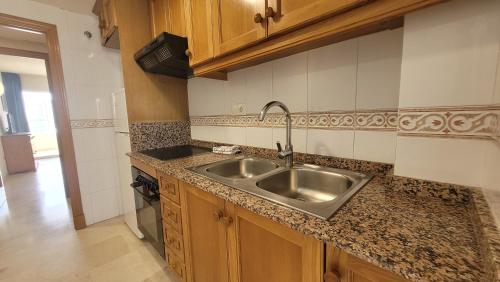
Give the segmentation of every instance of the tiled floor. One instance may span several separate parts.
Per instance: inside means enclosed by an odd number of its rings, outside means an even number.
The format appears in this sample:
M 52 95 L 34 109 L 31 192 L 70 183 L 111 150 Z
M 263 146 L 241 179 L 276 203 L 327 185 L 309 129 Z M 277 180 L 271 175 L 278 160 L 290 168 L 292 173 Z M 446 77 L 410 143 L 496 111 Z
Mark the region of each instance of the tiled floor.
M 170 281 L 174 281 L 167 273 L 163 259 L 156 254 L 154 250 L 149 244 L 137 239 L 119 217 L 91 226 L 76 232 L 72 225 L 70 211 L 64 195 L 64 190 L 58 158 L 38 160 L 38 171 L 34 173 L 27 173 L 10 176 L 5 179 L 5 188 L 0 188 L 0 281 Z

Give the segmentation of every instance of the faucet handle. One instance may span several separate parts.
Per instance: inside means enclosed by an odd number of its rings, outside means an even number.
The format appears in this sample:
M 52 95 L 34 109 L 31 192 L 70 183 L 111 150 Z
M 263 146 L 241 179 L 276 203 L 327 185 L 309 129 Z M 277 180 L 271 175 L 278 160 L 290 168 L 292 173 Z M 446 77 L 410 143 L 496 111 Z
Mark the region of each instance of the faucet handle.
M 278 140 L 276 144 L 277 145 L 278 151 L 278 152 L 282 152 L 283 151 L 282 148 L 281 144 Z

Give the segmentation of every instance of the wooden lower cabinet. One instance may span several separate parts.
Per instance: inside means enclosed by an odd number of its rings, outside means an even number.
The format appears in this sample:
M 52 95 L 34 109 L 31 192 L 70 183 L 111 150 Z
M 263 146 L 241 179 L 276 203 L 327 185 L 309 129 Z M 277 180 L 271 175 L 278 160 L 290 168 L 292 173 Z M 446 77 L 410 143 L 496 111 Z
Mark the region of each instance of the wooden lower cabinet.
M 322 242 L 294 231 L 287 227 L 238 207 L 188 184 L 180 182 L 181 206 L 183 213 L 183 230 L 186 259 L 187 281 L 206 281 L 259 282 L 263 281 L 284 282 L 300 282 L 321 281 L 322 273 Z
M 324 280 L 326 282 L 407 282 L 409 281 L 391 272 L 381 268 L 347 253 L 331 245 L 327 244 L 326 249 L 326 270 Z
M 322 273 L 322 261 L 323 243 L 310 236 L 306 236 L 285 226 L 229 203 L 226 203 L 226 211 L 232 222 L 228 227 L 228 241 L 230 272 L 231 281 L 252 282 L 268 281 L 279 282 L 298 282 L 321 281 Z

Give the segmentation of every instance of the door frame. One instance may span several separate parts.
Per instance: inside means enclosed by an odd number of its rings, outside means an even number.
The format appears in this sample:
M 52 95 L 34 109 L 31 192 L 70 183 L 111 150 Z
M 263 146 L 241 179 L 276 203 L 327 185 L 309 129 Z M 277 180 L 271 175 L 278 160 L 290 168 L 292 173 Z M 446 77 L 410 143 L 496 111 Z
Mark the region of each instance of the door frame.
M 38 32 L 45 35 L 48 49 L 47 54 L 38 52 L 27 51 L 8 48 L 1 48 L 0 50 L 10 55 L 39 58 L 46 61 L 47 74 L 49 89 L 53 98 L 53 108 L 55 123 L 57 130 L 57 136 L 65 188 L 69 193 L 74 227 L 78 230 L 86 227 L 85 217 L 83 211 L 75 154 L 66 94 L 59 42 L 56 25 L 23 18 L 0 13 L 0 25 Z

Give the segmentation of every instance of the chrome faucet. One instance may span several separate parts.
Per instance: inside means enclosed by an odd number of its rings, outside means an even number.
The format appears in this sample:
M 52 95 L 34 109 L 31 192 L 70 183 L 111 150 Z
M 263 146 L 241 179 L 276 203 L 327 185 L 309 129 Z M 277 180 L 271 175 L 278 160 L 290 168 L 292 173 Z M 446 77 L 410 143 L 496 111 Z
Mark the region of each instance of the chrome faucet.
M 269 109 L 275 106 L 279 107 L 285 112 L 286 122 L 286 143 L 284 151 L 279 141 L 277 142 L 278 154 L 279 159 L 285 159 L 285 163 L 287 168 L 291 168 L 293 165 L 293 147 L 291 143 L 291 117 L 290 112 L 286 105 L 278 101 L 271 101 L 264 106 L 261 111 L 259 117 L 259 121 L 263 121 Z

